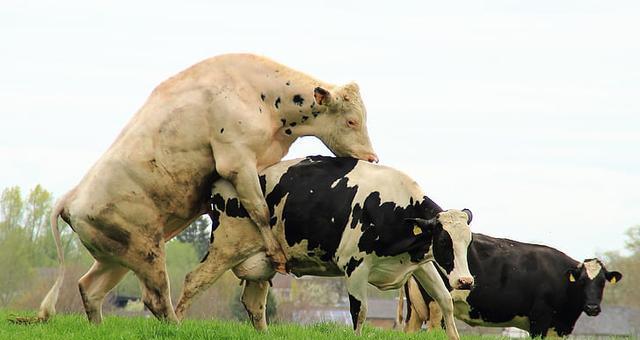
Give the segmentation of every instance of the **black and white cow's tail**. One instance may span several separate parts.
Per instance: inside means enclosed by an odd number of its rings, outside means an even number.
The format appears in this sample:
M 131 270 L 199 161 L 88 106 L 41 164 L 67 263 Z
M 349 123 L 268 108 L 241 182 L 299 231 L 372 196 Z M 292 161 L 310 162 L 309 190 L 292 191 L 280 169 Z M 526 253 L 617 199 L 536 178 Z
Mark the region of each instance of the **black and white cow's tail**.
M 38 317 L 41 321 L 45 321 L 55 314 L 55 306 L 58 299 L 59 292 L 64 278 L 64 253 L 61 244 L 60 234 L 58 226 L 58 218 L 63 210 L 66 199 L 69 194 L 65 194 L 56 204 L 50 216 L 51 227 L 55 242 L 59 263 L 58 275 L 54 284 L 41 303 Z

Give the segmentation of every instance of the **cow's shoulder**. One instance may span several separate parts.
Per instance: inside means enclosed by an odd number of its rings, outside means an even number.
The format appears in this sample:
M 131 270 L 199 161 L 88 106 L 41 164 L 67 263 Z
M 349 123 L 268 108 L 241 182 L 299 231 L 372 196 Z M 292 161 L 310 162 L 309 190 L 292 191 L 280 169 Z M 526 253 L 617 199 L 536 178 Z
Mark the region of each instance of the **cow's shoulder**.
M 265 190 L 267 204 L 273 216 L 272 221 L 283 225 L 287 246 L 292 247 L 298 244 L 306 243 L 309 252 L 316 254 L 322 261 L 328 261 L 333 258 L 351 214 L 352 208 L 352 203 L 358 188 L 347 184 L 347 174 L 352 171 L 358 161 L 352 158 L 348 158 L 317 156 L 310 156 L 299 160 L 295 160 L 285 164 L 280 164 L 265 170 L 261 182 Z

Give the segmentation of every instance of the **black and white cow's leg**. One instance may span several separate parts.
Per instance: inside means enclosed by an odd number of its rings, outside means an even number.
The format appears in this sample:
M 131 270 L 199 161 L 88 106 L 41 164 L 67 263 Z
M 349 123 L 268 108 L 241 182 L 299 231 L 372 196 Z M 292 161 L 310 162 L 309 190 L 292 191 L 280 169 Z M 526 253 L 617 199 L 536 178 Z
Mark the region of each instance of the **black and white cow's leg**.
M 258 227 L 264 241 L 267 255 L 271 260 L 277 272 L 286 274 L 286 256 L 282 248 L 276 239 L 269 225 L 270 217 L 269 210 L 263 193 L 261 189 L 255 161 L 244 161 L 240 159 L 232 161 L 227 160 L 226 165 L 216 165 L 219 174 L 227 179 L 234 185 L 239 199 L 253 221 Z M 232 154 L 238 154 L 236 149 Z
M 116 264 L 106 263 L 95 261 L 89 271 L 79 279 L 78 284 L 81 296 L 87 317 L 91 323 L 98 324 L 102 322 L 102 304 L 107 293 L 122 279 L 129 269 Z
M 365 319 L 366 321 L 367 305 L 367 291 L 369 271 L 367 266 L 362 263 L 347 275 L 346 283 L 350 305 L 350 311 L 352 318 L 354 330 L 357 335 L 361 334 L 362 329 Z
M 552 308 L 548 306 L 543 297 L 541 297 L 534 300 L 537 302 L 535 302 L 529 316 L 530 327 L 529 331 L 532 338 L 539 337 L 545 338 L 550 327 L 552 318 L 553 317 Z
M 254 281 L 246 280 L 241 300 L 255 329 L 261 331 L 267 330 L 266 313 L 266 309 L 267 297 L 269 289 L 269 285 L 268 281 Z
M 180 321 L 184 318 L 187 311 L 196 297 L 214 283 L 225 272 L 230 269 L 233 265 L 232 259 L 221 252 L 210 249 L 208 256 L 192 271 L 186 275 L 182 291 L 177 305 L 175 311 L 177 317 Z
M 454 340 L 459 340 L 459 335 L 455 323 L 453 312 L 453 302 L 450 294 L 432 262 L 430 262 L 420 266 L 414 273 L 414 276 L 426 291 L 438 304 L 444 316 L 446 331 L 448 338 Z

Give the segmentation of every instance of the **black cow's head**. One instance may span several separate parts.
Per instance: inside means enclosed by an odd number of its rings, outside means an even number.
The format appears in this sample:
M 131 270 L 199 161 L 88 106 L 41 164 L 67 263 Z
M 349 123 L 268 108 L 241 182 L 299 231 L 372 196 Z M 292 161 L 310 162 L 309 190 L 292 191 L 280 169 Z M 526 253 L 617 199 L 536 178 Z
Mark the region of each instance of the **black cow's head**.
M 472 234 L 469 227 L 472 217 L 471 211 L 467 209 L 461 210 L 449 210 L 441 212 L 435 217 L 429 220 L 421 219 L 407 219 L 414 224 L 414 234 L 418 236 L 425 234 L 431 237 L 433 257 L 436 264 L 447 277 L 449 281 L 449 285 L 455 289 L 471 289 L 473 285 L 474 281 L 473 277 L 470 273 L 467 260 L 467 251 L 472 238 Z
M 600 305 L 602 298 L 605 281 L 616 283 L 622 279 L 622 274 L 616 271 L 607 271 L 601 261 L 595 258 L 593 259 L 587 259 L 576 267 L 567 271 L 567 279 L 570 283 L 570 287 L 580 295 L 581 299 L 584 303 L 582 309 L 588 316 L 595 316 L 599 314 L 601 310 Z

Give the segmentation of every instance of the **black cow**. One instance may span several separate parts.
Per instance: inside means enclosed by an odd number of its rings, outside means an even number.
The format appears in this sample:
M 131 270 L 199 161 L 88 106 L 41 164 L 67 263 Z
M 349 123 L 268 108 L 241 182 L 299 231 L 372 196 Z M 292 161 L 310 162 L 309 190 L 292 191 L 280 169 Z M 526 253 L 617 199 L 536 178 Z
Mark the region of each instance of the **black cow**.
M 541 336 L 545 337 L 550 329 L 561 336 L 570 335 L 578 318 L 583 311 L 590 316 L 598 316 L 606 280 L 613 283 L 621 280 L 622 276 L 618 271 L 608 271 L 599 259 L 588 259 L 583 262 L 576 261 L 556 249 L 545 246 L 525 243 L 474 233 L 472 242 L 468 250 L 468 264 L 475 281 L 475 287 L 470 291 L 453 290 L 454 313 L 457 318 L 472 326 L 507 327 L 516 327 L 530 332 L 531 337 Z M 405 283 L 408 310 L 406 330 L 413 331 L 420 328 L 422 322 L 428 320 L 431 325 L 440 325 L 440 320 L 429 320 L 429 310 L 433 311 L 432 299 L 417 281 Z

